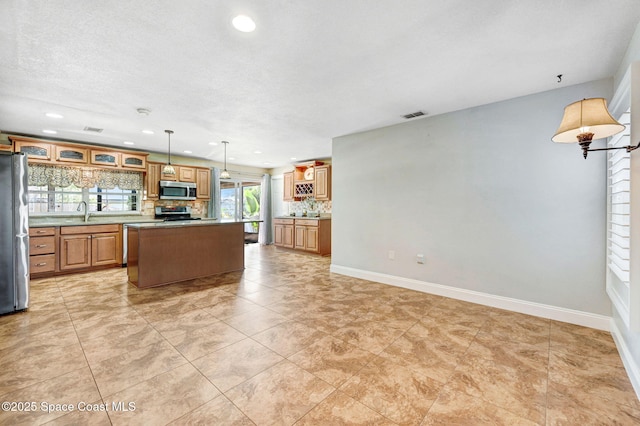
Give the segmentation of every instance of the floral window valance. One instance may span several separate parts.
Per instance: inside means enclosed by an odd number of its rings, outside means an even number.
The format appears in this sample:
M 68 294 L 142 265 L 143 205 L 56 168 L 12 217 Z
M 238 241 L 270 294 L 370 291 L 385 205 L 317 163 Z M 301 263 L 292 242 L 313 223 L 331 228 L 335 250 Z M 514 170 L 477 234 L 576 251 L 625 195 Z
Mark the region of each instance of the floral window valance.
M 91 188 L 95 186 L 106 189 L 112 189 L 116 187 L 126 190 L 142 190 L 143 186 L 143 172 L 113 170 L 109 170 L 73 167 L 41 164 L 29 164 L 28 171 L 28 175 L 29 185 L 39 186 L 46 185 L 52 185 L 58 187 L 66 187 L 73 185 L 82 188 Z

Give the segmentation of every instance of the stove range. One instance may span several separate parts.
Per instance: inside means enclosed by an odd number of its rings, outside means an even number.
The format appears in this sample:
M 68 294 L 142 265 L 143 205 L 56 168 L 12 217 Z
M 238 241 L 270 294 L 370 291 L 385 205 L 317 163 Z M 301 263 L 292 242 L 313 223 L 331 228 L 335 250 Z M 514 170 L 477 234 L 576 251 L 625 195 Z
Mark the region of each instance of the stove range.
M 201 220 L 201 218 L 195 218 L 191 216 L 191 207 L 185 206 L 164 207 L 158 206 L 160 207 L 155 207 L 155 219 L 161 219 L 165 221 L 174 221 L 197 220 Z

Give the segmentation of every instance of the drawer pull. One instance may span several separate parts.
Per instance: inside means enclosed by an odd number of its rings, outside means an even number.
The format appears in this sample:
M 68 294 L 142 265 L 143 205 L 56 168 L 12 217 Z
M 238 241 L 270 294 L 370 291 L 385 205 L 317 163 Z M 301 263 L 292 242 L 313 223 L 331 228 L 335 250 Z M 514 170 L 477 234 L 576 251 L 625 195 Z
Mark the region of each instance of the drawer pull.
M 37 245 L 34 247 L 39 248 L 44 248 L 48 246 L 45 244 L 39 244 L 41 245 Z
M 39 263 L 34 266 L 42 267 L 40 266 L 45 266 L 48 264 L 45 262 L 43 263 Z
M 35 232 L 39 234 L 40 234 L 48 232 L 44 230 L 39 230 Z

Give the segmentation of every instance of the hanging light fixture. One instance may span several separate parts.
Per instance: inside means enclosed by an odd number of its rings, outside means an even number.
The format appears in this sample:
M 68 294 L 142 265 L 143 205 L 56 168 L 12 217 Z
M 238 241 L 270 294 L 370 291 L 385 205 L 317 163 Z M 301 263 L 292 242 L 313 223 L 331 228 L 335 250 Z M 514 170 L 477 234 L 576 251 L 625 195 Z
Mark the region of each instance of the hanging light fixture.
M 230 142 L 226 141 L 222 141 L 222 142 L 224 145 L 224 169 L 220 174 L 220 179 L 230 179 L 230 174 L 227 170 L 226 165 L 226 150 L 227 144 Z
M 176 173 L 175 169 L 174 168 L 171 164 L 170 142 L 171 135 L 175 132 L 171 130 L 164 130 L 166 131 L 164 132 L 168 134 L 168 163 L 163 167 L 162 172 L 163 174 L 170 175 L 175 175 Z
M 630 152 L 640 147 L 640 143 L 636 146 L 611 147 L 594 149 L 590 149 L 589 146 L 594 139 L 606 138 L 614 135 L 624 130 L 625 126 L 616 121 L 610 114 L 607 108 L 605 98 L 590 98 L 575 102 L 565 107 L 564 115 L 561 124 L 552 139 L 553 142 L 562 143 L 579 143 L 583 151 L 583 156 L 586 160 L 588 152 L 593 151 L 603 151 L 615 149 L 625 149 Z

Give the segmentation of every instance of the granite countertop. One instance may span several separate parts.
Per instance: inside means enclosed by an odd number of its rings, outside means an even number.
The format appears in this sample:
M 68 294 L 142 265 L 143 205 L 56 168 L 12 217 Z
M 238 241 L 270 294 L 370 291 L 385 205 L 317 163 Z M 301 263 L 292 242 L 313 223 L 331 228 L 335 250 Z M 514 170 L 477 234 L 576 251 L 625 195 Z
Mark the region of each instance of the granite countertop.
M 223 225 L 239 223 L 246 223 L 263 222 L 260 220 L 246 220 L 214 219 L 204 218 L 200 220 L 188 220 L 182 221 L 178 220 L 174 221 L 161 221 L 147 222 L 131 223 L 127 224 L 128 227 L 141 229 L 154 228 L 170 228 L 190 226 L 202 226 Z
M 83 216 L 66 216 L 54 217 L 50 216 L 46 217 L 29 217 L 29 226 L 33 228 L 38 227 L 65 226 L 78 226 L 95 225 L 118 224 L 153 222 L 160 222 L 160 220 L 156 220 L 153 216 L 148 216 L 129 215 L 125 216 L 91 216 L 87 222 L 84 223 Z
M 320 220 L 331 220 L 331 216 L 308 217 L 306 216 L 288 216 L 284 215 L 286 216 L 275 216 L 274 219 L 301 219 Z

